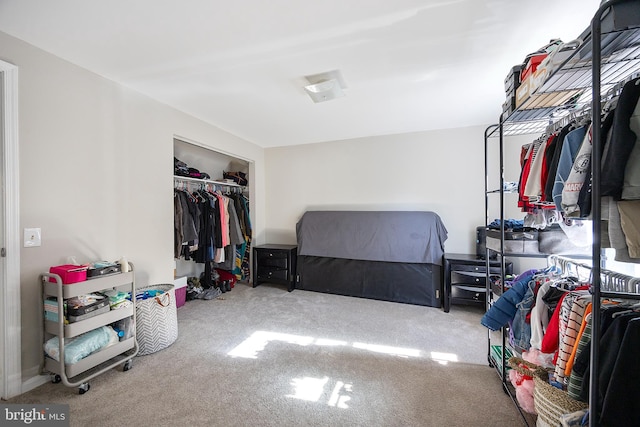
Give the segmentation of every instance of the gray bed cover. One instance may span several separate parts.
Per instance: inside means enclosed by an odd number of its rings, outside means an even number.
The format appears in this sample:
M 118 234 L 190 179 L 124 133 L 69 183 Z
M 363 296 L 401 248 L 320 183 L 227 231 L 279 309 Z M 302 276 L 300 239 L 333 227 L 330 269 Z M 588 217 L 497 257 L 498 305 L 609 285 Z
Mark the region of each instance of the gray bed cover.
M 428 211 L 307 211 L 296 225 L 298 251 L 299 255 L 374 261 L 418 263 L 441 264 L 448 232 L 440 218 L 436 213 Z

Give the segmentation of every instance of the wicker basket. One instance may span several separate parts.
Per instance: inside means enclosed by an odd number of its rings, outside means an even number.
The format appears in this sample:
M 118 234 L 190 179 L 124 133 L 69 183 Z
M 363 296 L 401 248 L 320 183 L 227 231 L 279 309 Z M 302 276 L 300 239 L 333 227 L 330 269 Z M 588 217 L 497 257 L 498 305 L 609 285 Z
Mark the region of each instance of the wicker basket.
M 537 365 L 515 356 L 508 358 L 508 365 L 514 370 L 526 378 L 524 379 L 532 382 L 526 387 L 524 381 L 520 384 L 515 384 L 512 379 L 512 383 L 515 389 L 516 399 L 521 409 L 528 413 L 537 414 L 535 407 L 534 394 L 535 384 L 533 381 L 535 371 L 542 368 Z
M 519 357 L 513 356 L 508 359 L 508 363 L 510 367 L 518 372 L 523 375 L 529 376 L 533 378 L 534 374 L 537 370 L 544 370 L 543 368 L 536 364 L 527 361 Z
M 534 404 L 538 414 L 537 427 L 555 427 L 561 425 L 560 417 L 564 414 L 576 412 L 587 408 L 589 404 L 571 398 L 566 391 L 559 389 L 548 383 L 548 373 L 543 369 L 535 371 L 533 378 L 535 383 L 534 394 Z
M 521 374 L 533 377 L 535 385 L 534 390 L 534 405 L 538 416 L 536 424 L 537 427 L 556 427 L 562 424 L 560 418 L 563 414 L 576 412 L 587 408 L 589 404 L 571 398 L 566 391 L 560 389 L 552 385 L 548 381 L 548 377 L 549 371 L 542 367 L 533 363 L 517 357 L 511 357 L 508 362 L 510 366 Z

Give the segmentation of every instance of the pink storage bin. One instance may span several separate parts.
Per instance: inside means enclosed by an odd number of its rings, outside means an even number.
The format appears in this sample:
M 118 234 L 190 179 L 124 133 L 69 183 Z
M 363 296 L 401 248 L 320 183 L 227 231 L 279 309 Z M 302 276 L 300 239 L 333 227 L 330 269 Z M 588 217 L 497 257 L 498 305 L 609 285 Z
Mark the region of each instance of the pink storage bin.
M 174 279 L 176 306 L 178 308 L 186 304 L 187 284 L 187 276 L 182 276 Z
M 175 290 L 176 306 L 178 308 L 183 306 L 186 302 L 186 293 L 187 289 L 186 287 L 182 287 L 180 288 L 176 288 Z
M 79 282 L 87 280 L 87 267 L 78 265 L 61 265 L 57 266 L 50 267 L 50 273 L 59 275 L 61 277 L 63 284 L 70 284 Z M 56 282 L 55 278 L 49 278 L 49 282 Z

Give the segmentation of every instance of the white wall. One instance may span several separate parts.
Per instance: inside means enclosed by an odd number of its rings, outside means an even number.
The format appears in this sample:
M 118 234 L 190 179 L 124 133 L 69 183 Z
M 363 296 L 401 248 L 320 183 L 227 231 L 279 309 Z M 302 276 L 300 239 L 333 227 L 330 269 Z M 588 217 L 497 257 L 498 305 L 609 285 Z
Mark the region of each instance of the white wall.
M 541 135 L 531 135 L 505 136 L 503 145 L 504 165 L 504 178 L 505 182 L 518 182 L 522 168 L 520 162 L 521 149 L 523 145 L 531 143 Z M 488 186 L 489 190 L 497 190 L 499 187 L 500 169 L 499 158 L 499 141 L 497 134 L 489 139 L 488 148 Z M 505 219 L 523 219 L 525 215 L 517 205 L 518 197 L 517 193 L 504 194 L 505 214 Z M 488 218 L 489 222 L 500 217 L 499 204 L 499 194 L 496 193 L 489 196 L 489 201 Z
M 355 139 L 343 141 L 267 149 L 265 155 L 267 196 L 266 201 L 267 226 L 266 231 L 267 240 L 274 243 L 295 243 L 295 224 L 306 210 L 429 210 L 439 214 L 450 234 L 444 248 L 449 252 L 475 253 L 475 227 L 484 223 L 484 126 Z
M 22 348 L 23 381 L 37 374 L 41 350 L 41 318 L 39 274 L 75 255 L 79 262 L 117 259 L 124 254 L 135 264 L 137 285 L 164 283 L 173 279 L 173 215 L 172 188 L 174 138 L 184 139 L 250 161 L 252 223 L 254 230 L 253 243 L 295 243 L 295 224 L 306 209 L 429 210 L 439 213 L 450 234 L 444 248 L 449 252 L 475 252 L 475 227 L 484 223 L 484 126 L 340 141 L 265 150 L 0 32 L 1 59 L 19 66 L 20 197 L 21 227 L 41 227 L 43 246 L 21 250 Z
M 39 274 L 53 265 L 64 263 L 68 256 L 75 256 L 80 263 L 98 260 L 115 260 L 124 255 L 135 264 L 137 286 L 173 281 L 173 141 L 176 136 L 252 161 L 255 180 L 252 196 L 253 225 L 257 242 L 264 238 L 264 154 L 263 149 L 49 54 L 0 32 L 0 59 L 19 66 L 20 227 L 40 227 L 42 231 L 42 247 L 21 249 L 22 353 L 23 382 L 37 374 L 42 348 Z

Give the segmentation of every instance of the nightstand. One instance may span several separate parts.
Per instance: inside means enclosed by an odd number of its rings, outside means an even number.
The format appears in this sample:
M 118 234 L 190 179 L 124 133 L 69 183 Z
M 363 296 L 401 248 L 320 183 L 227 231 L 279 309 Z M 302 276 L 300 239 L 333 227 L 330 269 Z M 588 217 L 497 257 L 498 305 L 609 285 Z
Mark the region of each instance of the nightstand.
M 443 258 L 444 260 L 444 285 L 443 306 L 444 312 L 449 312 L 450 304 L 484 304 L 486 300 L 486 261 L 474 255 L 464 254 L 445 254 Z M 500 275 L 501 271 L 501 265 L 499 260 L 490 260 L 490 273 Z M 505 274 L 512 274 L 513 270 L 513 266 L 511 262 L 505 261 Z
M 297 255 L 297 245 L 270 244 L 267 244 L 253 247 L 253 288 L 262 283 L 286 284 L 290 293 L 295 288 L 296 269 Z

